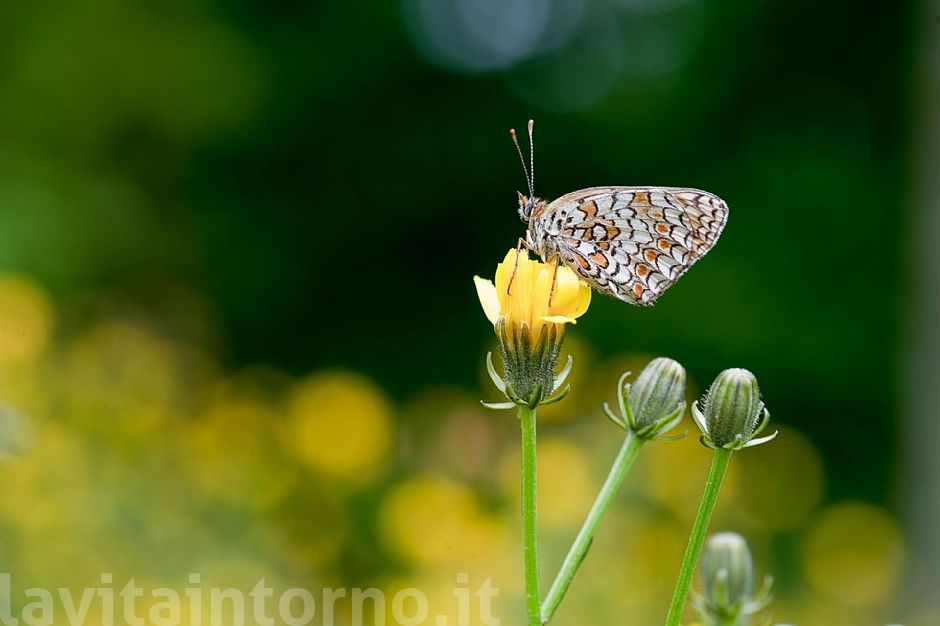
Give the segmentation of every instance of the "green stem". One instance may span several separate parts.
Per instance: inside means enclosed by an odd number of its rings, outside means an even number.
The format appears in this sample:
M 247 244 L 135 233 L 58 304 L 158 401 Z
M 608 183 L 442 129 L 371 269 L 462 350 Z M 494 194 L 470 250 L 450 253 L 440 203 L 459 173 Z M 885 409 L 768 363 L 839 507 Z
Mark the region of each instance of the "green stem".
M 518 411 L 522 432 L 522 513 L 524 568 L 527 626 L 541 626 L 537 529 L 537 450 L 536 427 L 536 411 L 526 406 L 520 406 Z
M 666 620 L 666 626 L 678 626 L 689 592 L 695 568 L 699 558 L 711 516 L 715 506 L 721 485 L 731 458 L 732 451 L 720 448 L 715 450 L 711 467 L 705 485 L 704 491 L 687 546 L 674 593 Z
M 615 460 L 606 480 L 589 512 L 556 577 L 541 608 L 541 620 L 544 625 L 552 619 L 557 608 L 563 599 L 577 571 L 587 554 L 600 519 L 606 511 L 636 458 L 644 441 L 629 432 Z

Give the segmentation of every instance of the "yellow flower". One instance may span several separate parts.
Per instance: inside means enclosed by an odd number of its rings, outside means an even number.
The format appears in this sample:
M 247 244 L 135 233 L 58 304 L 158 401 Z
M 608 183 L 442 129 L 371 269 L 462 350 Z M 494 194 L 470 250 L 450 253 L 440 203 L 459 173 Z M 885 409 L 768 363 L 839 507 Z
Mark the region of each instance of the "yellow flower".
M 558 401 L 567 393 L 566 388 L 557 393 L 571 369 L 571 361 L 557 376 L 555 371 L 567 323 L 573 323 L 588 309 L 592 290 L 571 270 L 562 266 L 547 265 L 511 250 L 497 267 L 495 283 L 478 277 L 474 278 L 478 294 L 485 313 L 495 327 L 504 368 L 504 377 L 497 374 L 488 355 L 487 368 L 494 383 L 511 402 L 486 405 L 492 408 L 511 408 L 519 403 L 533 407 Z
M 502 317 L 510 328 L 528 327 L 532 337 L 537 338 L 545 324 L 576 323 L 576 319 L 586 312 L 590 303 L 591 288 L 581 281 L 573 271 L 560 264 L 554 279 L 554 293 L 552 293 L 554 266 L 529 259 L 527 252 L 521 252 L 517 261 L 517 252 L 513 248 L 496 268 L 495 285 L 491 281 L 474 276 L 478 295 L 486 316 L 495 326 Z

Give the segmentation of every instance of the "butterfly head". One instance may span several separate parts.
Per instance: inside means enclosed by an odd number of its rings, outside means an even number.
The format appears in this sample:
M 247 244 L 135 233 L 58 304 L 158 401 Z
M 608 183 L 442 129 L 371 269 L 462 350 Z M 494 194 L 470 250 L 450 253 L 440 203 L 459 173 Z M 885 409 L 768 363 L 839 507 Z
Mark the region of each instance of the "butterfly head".
M 521 220 L 528 225 L 533 216 L 538 217 L 543 213 L 544 205 L 544 201 L 533 196 L 527 196 L 521 193 L 517 192 L 519 205 L 518 212 Z

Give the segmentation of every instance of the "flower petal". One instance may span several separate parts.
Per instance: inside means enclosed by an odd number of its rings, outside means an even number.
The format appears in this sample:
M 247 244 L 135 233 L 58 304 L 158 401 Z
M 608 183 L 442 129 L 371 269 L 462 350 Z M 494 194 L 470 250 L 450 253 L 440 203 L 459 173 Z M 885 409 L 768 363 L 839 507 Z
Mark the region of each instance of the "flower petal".
M 544 324 L 561 324 L 574 323 L 589 307 L 592 289 L 571 269 L 555 262 L 546 264 L 529 258 L 529 250 L 510 249 L 497 267 L 494 284 L 479 278 L 475 278 L 481 302 L 488 318 L 495 324 L 498 318 L 505 318 L 510 327 L 519 328 L 527 326 L 534 337 L 538 336 Z
M 495 283 L 498 290 L 505 292 L 510 281 L 516 264 L 516 249 L 510 249 L 505 256 L 503 261 L 498 264 L 495 275 Z
M 591 290 L 569 267 L 559 266 L 556 275 L 553 264 L 542 265 L 543 271 L 539 278 L 537 291 L 540 298 L 544 296 L 545 307 L 544 316 L 562 316 L 576 319 L 586 311 L 590 302 Z M 552 292 L 552 284 L 554 278 L 554 292 Z M 551 305 L 547 306 L 550 298 Z
M 579 288 L 570 313 L 574 317 L 579 317 L 585 313 L 589 307 L 591 301 L 592 293 L 591 287 L 579 279 Z
M 474 281 L 479 299 L 485 314 L 491 323 L 495 325 L 500 315 L 500 304 L 496 288 L 492 282 L 478 276 L 474 276 Z
M 561 315 L 555 315 L 553 316 L 545 316 L 541 318 L 544 321 L 550 323 L 558 323 L 556 324 L 570 323 L 574 324 L 578 322 L 574 317 L 570 317 Z
M 496 287 L 501 307 L 501 313 L 514 325 L 528 324 L 535 331 L 532 312 L 533 284 L 536 279 L 541 264 L 528 258 L 528 250 L 522 250 L 517 253 L 515 249 L 510 249 L 503 261 L 498 266 L 496 272 Z

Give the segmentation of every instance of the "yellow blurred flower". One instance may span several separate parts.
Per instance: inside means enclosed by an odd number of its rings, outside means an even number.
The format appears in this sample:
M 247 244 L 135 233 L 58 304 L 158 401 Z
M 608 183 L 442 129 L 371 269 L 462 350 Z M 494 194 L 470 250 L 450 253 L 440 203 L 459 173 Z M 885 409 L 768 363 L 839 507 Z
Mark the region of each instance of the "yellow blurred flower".
M 185 386 L 179 367 L 180 357 L 177 346 L 162 338 L 156 329 L 128 320 L 108 320 L 94 324 L 69 341 L 64 351 L 59 378 L 63 387 L 62 405 L 70 420 L 85 429 L 98 431 L 115 440 L 147 445 L 151 444 L 168 417 L 179 409 L 173 402 L 182 395 Z
M 279 417 L 276 408 L 265 402 L 260 395 L 236 388 L 234 381 L 220 385 L 209 393 L 204 408 L 180 426 L 182 456 L 180 468 L 187 476 L 187 483 L 209 496 L 227 504 L 256 508 L 265 508 L 272 505 L 290 489 L 297 477 L 296 467 L 280 454 L 280 442 L 270 427 Z
M 803 539 L 802 551 L 803 567 L 809 583 L 816 590 L 837 600 L 846 605 L 859 607 L 872 606 L 888 599 L 900 583 L 906 560 L 906 550 L 904 536 L 895 519 L 885 509 L 861 502 L 843 502 L 831 506 L 824 510 L 810 527 Z
M 495 325 L 502 318 L 506 320 L 508 326 L 515 328 L 528 327 L 533 337 L 538 337 L 544 324 L 576 323 L 577 318 L 585 313 L 590 303 L 591 288 L 581 281 L 573 271 L 560 264 L 556 271 L 554 266 L 530 259 L 527 252 L 518 252 L 514 249 L 509 251 L 503 261 L 497 266 L 495 283 L 479 277 L 474 277 L 478 295 L 487 318 Z
M 54 314 L 52 304 L 46 292 L 34 281 L 25 275 L 13 274 L 1 274 L 0 279 L 0 367 L 34 361 L 45 348 L 50 337 Z
M 298 382 L 288 400 L 289 419 L 286 440 L 301 460 L 311 467 L 328 475 L 357 482 L 369 480 L 382 468 L 390 451 L 395 434 L 395 428 L 391 403 L 382 390 L 365 377 L 342 371 L 328 371 L 312 375 Z
M 476 561 L 492 552 L 498 541 L 500 528 L 499 523 L 486 513 L 476 493 L 463 484 L 440 476 L 425 474 L 408 478 L 391 488 L 384 497 L 378 513 L 379 527 L 385 543 L 400 555 L 419 565 L 438 566 L 450 564 L 463 566 L 470 561 Z

